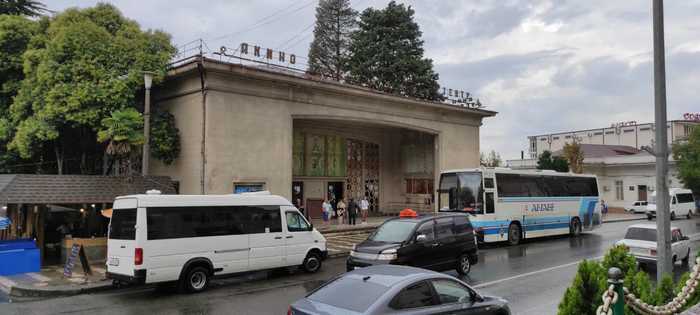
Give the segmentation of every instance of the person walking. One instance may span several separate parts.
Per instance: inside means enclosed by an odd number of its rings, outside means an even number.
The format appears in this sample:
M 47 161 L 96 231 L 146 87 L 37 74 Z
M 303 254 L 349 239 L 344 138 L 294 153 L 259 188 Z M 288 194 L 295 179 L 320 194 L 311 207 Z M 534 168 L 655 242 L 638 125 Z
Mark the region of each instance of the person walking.
M 357 203 L 354 199 L 355 198 L 351 198 L 348 207 L 348 220 L 350 225 L 356 225 L 357 216 L 359 211 L 359 207 Z
M 603 218 L 605 218 L 608 212 L 608 206 L 605 201 L 601 199 L 601 210 Z
M 333 210 L 331 205 L 327 198 L 326 198 L 322 204 L 322 212 L 323 224 L 324 226 L 328 225 L 330 220 L 330 216 Z
M 337 206 L 337 213 L 338 221 L 337 219 L 338 225 L 339 225 L 343 224 L 343 220 L 346 210 L 346 205 L 343 199 L 342 198 L 338 201 Z
M 359 206 L 360 208 L 362 219 L 362 224 L 367 224 L 367 220 L 369 204 L 366 198 L 367 197 L 363 197 L 361 201 Z

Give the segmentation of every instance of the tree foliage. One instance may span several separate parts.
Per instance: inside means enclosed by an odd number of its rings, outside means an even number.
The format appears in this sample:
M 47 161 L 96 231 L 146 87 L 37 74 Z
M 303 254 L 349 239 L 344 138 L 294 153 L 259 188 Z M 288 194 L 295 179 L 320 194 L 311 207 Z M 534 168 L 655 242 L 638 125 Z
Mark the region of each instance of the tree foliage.
M 605 271 L 601 265 L 597 262 L 584 260 L 579 265 L 571 287 L 567 288 L 563 298 L 558 307 L 558 314 L 563 315 L 595 315 L 603 292 L 606 288 L 606 280 Z
M 106 153 L 113 156 L 125 156 L 129 155 L 134 147 L 142 145 L 144 141 L 143 128 L 144 123 L 142 115 L 135 108 L 127 108 L 120 110 L 116 110 L 110 114 L 112 115 L 101 120 L 101 127 L 98 133 L 97 141 L 102 142 L 107 142 Z
M 552 152 L 545 150 L 538 158 L 537 165 L 537 169 L 544 170 L 554 170 L 558 172 L 569 172 L 569 166 L 567 160 L 559 156 L 552 156 Z
M 44 4 L 38 1 L 30 0 L 2 0 L 0 3 L 0 15 L 20 15 L 33 17 L 34 16 L 38 16 L 42 14 L 50 11 L 46 8 Z
M 418 24 L 414 20 L 414 11 L 411 7 L 391 1 L 385 9 L 379 9 L 369 8 L 362 12 L 357 30 L 351 35 L 352 41 L 350 46 L 349 71 L 348 81 L 381 91 L 398 95 L 430 100 L 441 100 L 443 96 L 439 94 L 438 74 L 434 72 L 432 60 L 424 58 L 423 42 Z
M 143 70 L 157 71 L 154 82 L 161 80 L 167 64 L 175 51 L 167 34 L 159 31 L 142 31 L 137 23 L 124 17 L 115 7 L 107 4 L 99 4 L 94 7 L 83 9 L 69 9 L 45 21 L 45 25 L 31 40 L 23 56 L 24 76 L 10 109 L 9 124 L 12 128 L 7 134 L 11 140 L 8 146 L 23 158 L 32 158 L 46 146 L 53 148 L 59 171 L 66 154 L 72 160 L 80 160 L 82 164 L 101 157 L 107 146 L 96 145 L 96 134 L 104 118 L 109 117 L 115 112 L 129 108 L 140 108 L 142 103 Z M 80 172 L 89 172 L 88 166 L 80 166 Z
M 178 157 L 180 150 L 180 140 L 179 131 L 176 125 L 174 116 L 167 111 L 159 111 L 151 115 L 151 132 L 150 137 L 151 151 L 151 155 L 169 165 Z
M 574 173 L 580 174 L 583 173 L 583 166 L 584 154 L 581 147 L 580 143 L 577 141 L 573 141 L 570 143 L 567 142 L 564 146 L 563 151 L 563 157 L 567 160 L 570 170 Z
M 347 60 L 349 55 L 350 35 L 356 26 L 357 11 L 351 8 L 349 0 L 320 0 L 316 10 L 316 24 L 314 30 L 314 39 L 310 45 L 309 56 L 309 72 L 333 79 L 339 81 L 345 76 L 348 68 Z
M 500 156 L 495 150 L 491 150 L 487 156 L 486 156 L 482 153 L 480 153 L 480 165 L 486 167 L 498 167 L 502 165 L 502 160 Z
M 678 170 L 678 176 L 685 186 L 686 188 L 690 189 L 696 194 L 700 193 L 700 127 L 695 127 L 689 136 L 687 141 L 673 146 L 673 156 L 676 161 Z

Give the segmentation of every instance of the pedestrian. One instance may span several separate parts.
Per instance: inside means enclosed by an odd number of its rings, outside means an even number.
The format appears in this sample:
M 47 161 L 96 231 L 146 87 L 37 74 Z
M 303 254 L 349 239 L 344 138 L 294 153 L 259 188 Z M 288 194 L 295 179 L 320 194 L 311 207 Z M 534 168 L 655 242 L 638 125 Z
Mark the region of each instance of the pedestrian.
M 346 205 L 342 197 L 338 202 L 337 205 L 337 211 L 338 221 L 337 219 L 338 225 L 344 224 L 343 223 L 343 218 L 345 214 L 346 209 Z
M 356 225 L 356 222 L 357 216 L 359 212 L 359 207 L 357 203 L 354 199 L 355 198 L 351 198 L 348 205 L 348 220 L 350 225 Z
M 602 216 L 605 218 L 608 212 L 608 206 L 604 200 L 601 200 L 601 208 Z
M 300 198 L 297 198 L 295 204 L 295 205 L 302 215 L 302 216 L 306 217 L 305 209 L 303 204 Z
M 362 224 L 367 224 L 367 220 L 369 204 L 366 198 L 367 197 L 363 197 L 361 201 L 359 206 L 361 211 L 362 219 Z
M 326 198 L 322 204 L 322 214 L 323 224 L 324 226 L 328 225 L 328 224 L 330 220 L 330 216 L 332 212 L 332 207 L 327 198 Z

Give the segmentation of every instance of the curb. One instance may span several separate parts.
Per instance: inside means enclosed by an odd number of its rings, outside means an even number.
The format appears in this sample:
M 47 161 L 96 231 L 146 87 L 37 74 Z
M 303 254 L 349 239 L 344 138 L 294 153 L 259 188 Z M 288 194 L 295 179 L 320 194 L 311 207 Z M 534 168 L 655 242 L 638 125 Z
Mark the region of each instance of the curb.
M 16 285 L 9 288 L 9 297 L 62 297 L 104 291 L 114 288 L 111 281 L 106 280 L 82 286 L 57 288 L 45 288 L 29 287 L 20 285 Z
M 612 223 L 619 222 L 632 221 L 641 220 L 645 220 L 648 218 L 644 217 L 640 217 L 642 218 L 621 218 L 617 219 L 603 220 L 603 223 Z

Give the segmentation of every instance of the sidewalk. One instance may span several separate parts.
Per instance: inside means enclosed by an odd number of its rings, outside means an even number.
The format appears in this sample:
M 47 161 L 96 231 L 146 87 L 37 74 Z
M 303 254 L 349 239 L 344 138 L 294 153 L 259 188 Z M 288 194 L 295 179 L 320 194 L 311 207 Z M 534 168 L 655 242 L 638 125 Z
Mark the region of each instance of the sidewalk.
M 63 276 L 63 266 L 54 266 L 42 267 L 41 271 L 36 273 L 29 273 L 7 276 L 0 276 L 0 290 L 7 294 L 13 299 L 18 298 L 46 297 L 67 296 L 91 292 L 108 289 L 112 287 L 112 281 L 105 279 L 105 268 L 104 264 L 91 264 L 92 275 L 85 276 L 79 264 L 75 266 L 71 279 Z

